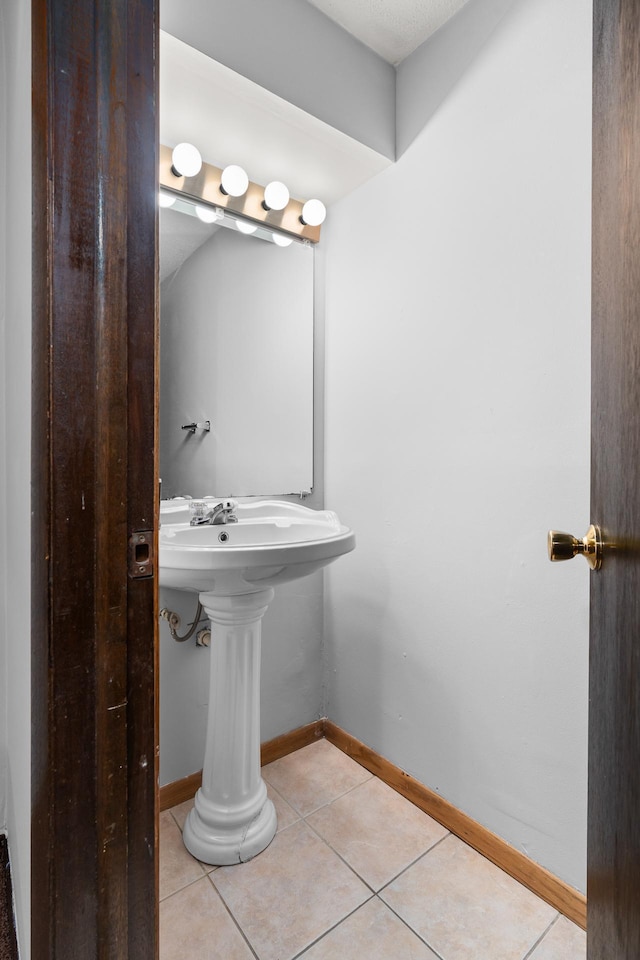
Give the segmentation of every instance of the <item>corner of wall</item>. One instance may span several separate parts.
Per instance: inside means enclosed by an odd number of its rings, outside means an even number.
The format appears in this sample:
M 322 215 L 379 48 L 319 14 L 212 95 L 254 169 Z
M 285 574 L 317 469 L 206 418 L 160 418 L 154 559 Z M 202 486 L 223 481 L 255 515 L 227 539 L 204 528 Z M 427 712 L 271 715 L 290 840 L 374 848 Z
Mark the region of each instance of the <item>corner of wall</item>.
M 502 18 L 515 0 L 468 0 L 470 1 L 398 66 L 396 82 L 396 158 L 405 152 L 458 82 L 488 40 Z

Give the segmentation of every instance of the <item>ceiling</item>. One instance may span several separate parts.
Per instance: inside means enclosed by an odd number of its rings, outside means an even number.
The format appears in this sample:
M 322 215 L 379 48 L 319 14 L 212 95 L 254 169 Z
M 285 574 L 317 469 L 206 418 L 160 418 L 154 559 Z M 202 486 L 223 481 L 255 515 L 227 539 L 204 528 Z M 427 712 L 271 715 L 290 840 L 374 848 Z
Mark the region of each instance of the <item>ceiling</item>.
M 307 0 L 315 7 L 391 64 L 396 65 L 402 61 L 468 2 L 468 0 Z

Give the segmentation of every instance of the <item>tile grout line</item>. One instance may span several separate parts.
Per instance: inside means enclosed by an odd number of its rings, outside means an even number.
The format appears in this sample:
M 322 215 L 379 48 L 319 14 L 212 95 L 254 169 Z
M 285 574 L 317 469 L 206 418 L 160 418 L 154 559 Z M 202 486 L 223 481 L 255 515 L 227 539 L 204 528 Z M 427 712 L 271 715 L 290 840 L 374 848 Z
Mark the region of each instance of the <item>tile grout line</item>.
M 185 889 L 202 878 L 203 877 L 197 877 L 171 891 L 171 893 L 167 894 L 163 897 L 158 896 L 158 903 L 163 902 L 175 894 Z M 202 863 L 194 857 L 187 851 L 188 854 L 195 864 L 196 862 L 202 871 L 202 876 L 206 876 L 207 873 Z M 172 819 L 180 834 L 181 840 L 182 842 L 182 829 L 172 814 Z
M 406 926 L 441 960 L 445 960 L 430 942 L 423 937 L 396 911 L 394 907 L 381 897 L 382 892 L 393 883 L 412 866 L 420 860 L 424 858 L 452 834 L 450 832 L 438 841 L 413 863 L 407 867 L 392 880 L 379 890 L 376 895 L 398 918 Z M 531 960 L 533 952 L 534 952 L 560 918 L 561 914 L 558 911 L 555 916 L 539 937 L 522 958 L 522 960 Z
M 218 867 L 214 865 L 206 865 L 213 868 L 206 872 L 204 865 L 197 858 L 191 857 L 200 866 L 203 871 L 202 876 L 179 888 L 160 900 L 159 903 L 166 901 L 176 894 L 199 882 L 203 879 L 209 880 L 210 884 L 221 903 L 233 922 L 254 958 L 259 959 L 258 955 L 254 949 L 248 938 L 216 886 L 212 878 L 213 874 L 217 872 Z M 182 837 L 183 830 L 173 813 L 173 807 L 167 812 L 169 812 Z
M 242 938 L 247 945 L 253 956 L 256 960 L 260 960 L 259 955 L 253 947 L 247 936 L 219 890 L 216 886 L 212 878 L 212 874 L 216 871 L 212 871 L 212 873 L 205 875 L 232 921 L 238 930 Z
M 373 894 L 356 907 L 349 913 L 338 921 L 331 927 L 325 931 L 313 941 L 305 946 L 302 950 L 289 959 L 291 960 L 298 960 L 313 947 L 321 941 L 332 932 L 338 928 L 366 904 L 377 898 L 377 894 Z
M 286 799 L 279 789 L 277 788 L 267 780 L 265 780 L 265 784 L 273 791 L 274 791 L 281 800 L 294 809 L 290 803 Z
M 453 835 L 449 832 L 447 834 L 438 840 L 418 857 L 410 864 L 404 868 L 394 877 L 380 888 L 378 895 L 382 893 L 388 887 L 402 876 L 412 867 L 427 856 L 437 847 L 445 841 L 449 837 Z
M 432 851 L 437 846 L 451 834 L 449 832 L 429 846 L 419 854 L 409 863 L 404 866 L 399 872 L 383 883 L 381 887 L 377 890 L 345 859 L 339 851 L 335 849 L 332 845 L 312 824 L 308 823 L 307 818 L 302 818 L 303 821 L 334 854 L 377 896 L 383 890 L 397 879 L 407 870 Z
M 449 831 L 408 864 L 397 874 L 376 891 L 313 826 L 308 822 L 306 817 L 301 817 L 302 821 L 345 865 L 373 894 L 325 932 L 312 943 L 306 946 L 302 952 L 295 955 L 291 960 L 296 960 L 303 957 L 305 952 L 320 941 L 373 899 L 376 899 L 394 914 L 402 923 L 413 934 L 433 952 L 437 960 L 445 959 L 425 940 L 385 901 L 380 897 L 380 893 L 396 880 L 416 863 L 425 857 L 444 841 L 447 837 L 451 835 Z M 314 811 L 306 816 L 311 816 L 318 811 Z M 341 795 L 346 796 L 351 790 Z M 330 801 L 326 806 L 335 801 Z
M 181 826 L 173 812 L 177 808 L 173 807 L 167 811 L 171 816 L 182 836 L 183 832 L 183 827 Z M 176 805 L 180 806 L 181 804 Z
M 396 880 L 411 867 L 428 854 L 444 840 L 451 835 L 450 831 L 430 846 L 408 864 L 400 871 L 385 883 L 377 890 L 355 870 L 336 849 L 332 846 L 330 842 L 319 833 L 312 824 L 308 822 L 308 818 L 358 789 L 373 780 L 384 783 L 381 779 L 360 764 L 357 764 L 370 775 L 325 803 L 303 815 L 280 789 L 276 788 L 269 780 L 265 778 L 270 787 L 297 813 L 301 820 L 340 860 L 375 896 Z M 281 831 L 288 829 L 293 824 L 290 824 Z
M 389 903 L 377 895 L 378 898 L 383 905 L 408 929 L 431 951 L 438 960 L 445 960 L 445 958 L 398 913 Z
M 311 825 L 307 823 L 306 818 L 299 813 L 280 791 L 271 784 L 268 785 L 290 806 L 298 816 L 297 820 L 278 831 L 273 839 L 280 833 L 284 833 L 297 823 L 304 823 L 321 842 L 336 854 L 349 870 L 368 888 L 370 895 L 347 915 L 336 922 L 332 927 L 325 931 L 311 943 L 306 945 L 302 952 L 297 953 L 291 960 L 295 960 L 330 932 L 335 929 L 349 917 L 368 902 L 376 897 L 376 893 L 343 859 L 314 829 Z M 167 896 L 163 900 L 169 899 L 170 897 L 205 878 L 209 880 L 216 894 L 256 960 L 260 959 L 240 924 L 215 883 L 213 875 L 218 870 L 214 868 L 206 874 L 203 870 L 203 876 L 195 879 Z M 182 829 L 174 816 L 172 807 L 169 811 L 178 829 L 182 835 Z M 357 788 L 355 786 L 339 796 L 343 796 Z M 202 867 L 201 862 L 194 858 L 192 859 Z
M 196 878 L 188 882 L 165 896 L 159 900 L 159 904 L 163 903 L 169 900 L 173 897 L 182 892 L 201 881 L 210 875 L 203 873 L 202 876 Z
M 399 874 L 386 884 L 378 891 L 377 896 L 380 900 L 402 923 L 406 927 L 423 943 L 429 948 L 438 960 L 445 960 L 445 958 L 416 930 L 411 926 L 405 918 L 398 913 L 394 907 L 381 897 L 381 893 L 385 890 L 401 876 L 418 862 L 427 856 L 450 836 L 453 835 L 449 832 L 435 843 L 411 864 L 400 872 Z
M 534 952 L 546 937 L 547 935 L 556 924 L 561 915 L 559 911 L 547 927 L 521 960 L 530 960 Z
M 275 787 L 270 781 L 263 777 L 270 787 L 275 790 L 279 795 L 298 815 L 303 820 L 321 810 L 352 792 L 372 779 L 379 779 L 374 774 L 370 774 L 370 776 L 339 794 L 305 814 L 304 814 L 295 806 L 291 800 L 286 797 L 282 790 Z
M 354 876 L 370 890 L 372 895 L 376 896 L 376 890 L 362 877 L 357 872 L 344 858 L 338 851 L 334 849 L 328 841 L 318 833 L 318 832 L 312 825 L 307 822 L 306 818 L 302 818 L 302 820 L 308 828 L 319 839 L 354 875 Z

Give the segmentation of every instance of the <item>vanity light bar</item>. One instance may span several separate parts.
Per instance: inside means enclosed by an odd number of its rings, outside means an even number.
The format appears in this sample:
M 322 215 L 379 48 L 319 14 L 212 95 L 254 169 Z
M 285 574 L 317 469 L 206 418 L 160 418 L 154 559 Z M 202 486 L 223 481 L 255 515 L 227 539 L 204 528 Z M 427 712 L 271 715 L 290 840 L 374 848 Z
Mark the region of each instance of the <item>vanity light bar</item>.
M 160 173 L 159 180 L 161 190 L 167 190 L 193 200 L 200 200 L 237 214 L 254 221 L 259 225 L 264 225 L 316 244 L 320 238 L 320 225 L 313 225 L 302 220 L 304 203 L 291 198 L 283 209 L 264 208 L 265 187 L 249 181 L 246 192 L 238 198 L 221 189 L 223 169 L 204 162 L 200 170 L 194 177 L 179 176 L 173 166 L 171 147 L 160 145 Z

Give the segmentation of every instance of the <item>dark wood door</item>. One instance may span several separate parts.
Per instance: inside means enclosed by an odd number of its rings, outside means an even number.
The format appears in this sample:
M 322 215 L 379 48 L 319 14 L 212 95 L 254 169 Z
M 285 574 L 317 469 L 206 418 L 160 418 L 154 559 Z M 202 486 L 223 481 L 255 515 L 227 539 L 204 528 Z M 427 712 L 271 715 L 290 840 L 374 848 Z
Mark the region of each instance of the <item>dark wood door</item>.
M 156 697 L 157 603 L 153 551 L 158 510 L 156 448 L 156 345 L 157 19 L 157 0 L 33 0 L 33 315 L 32 828 L 32 960 L 152 960 L 157 954 L 157 724 Z
M 594 17 L 592 404 L 592 475 L 591 520 L 602 527 L 605 543 L 603 569 L 591 574 L 588 880 L 588 960 L 637 960 L 640 956 L 640 0 L 595 0 Z

